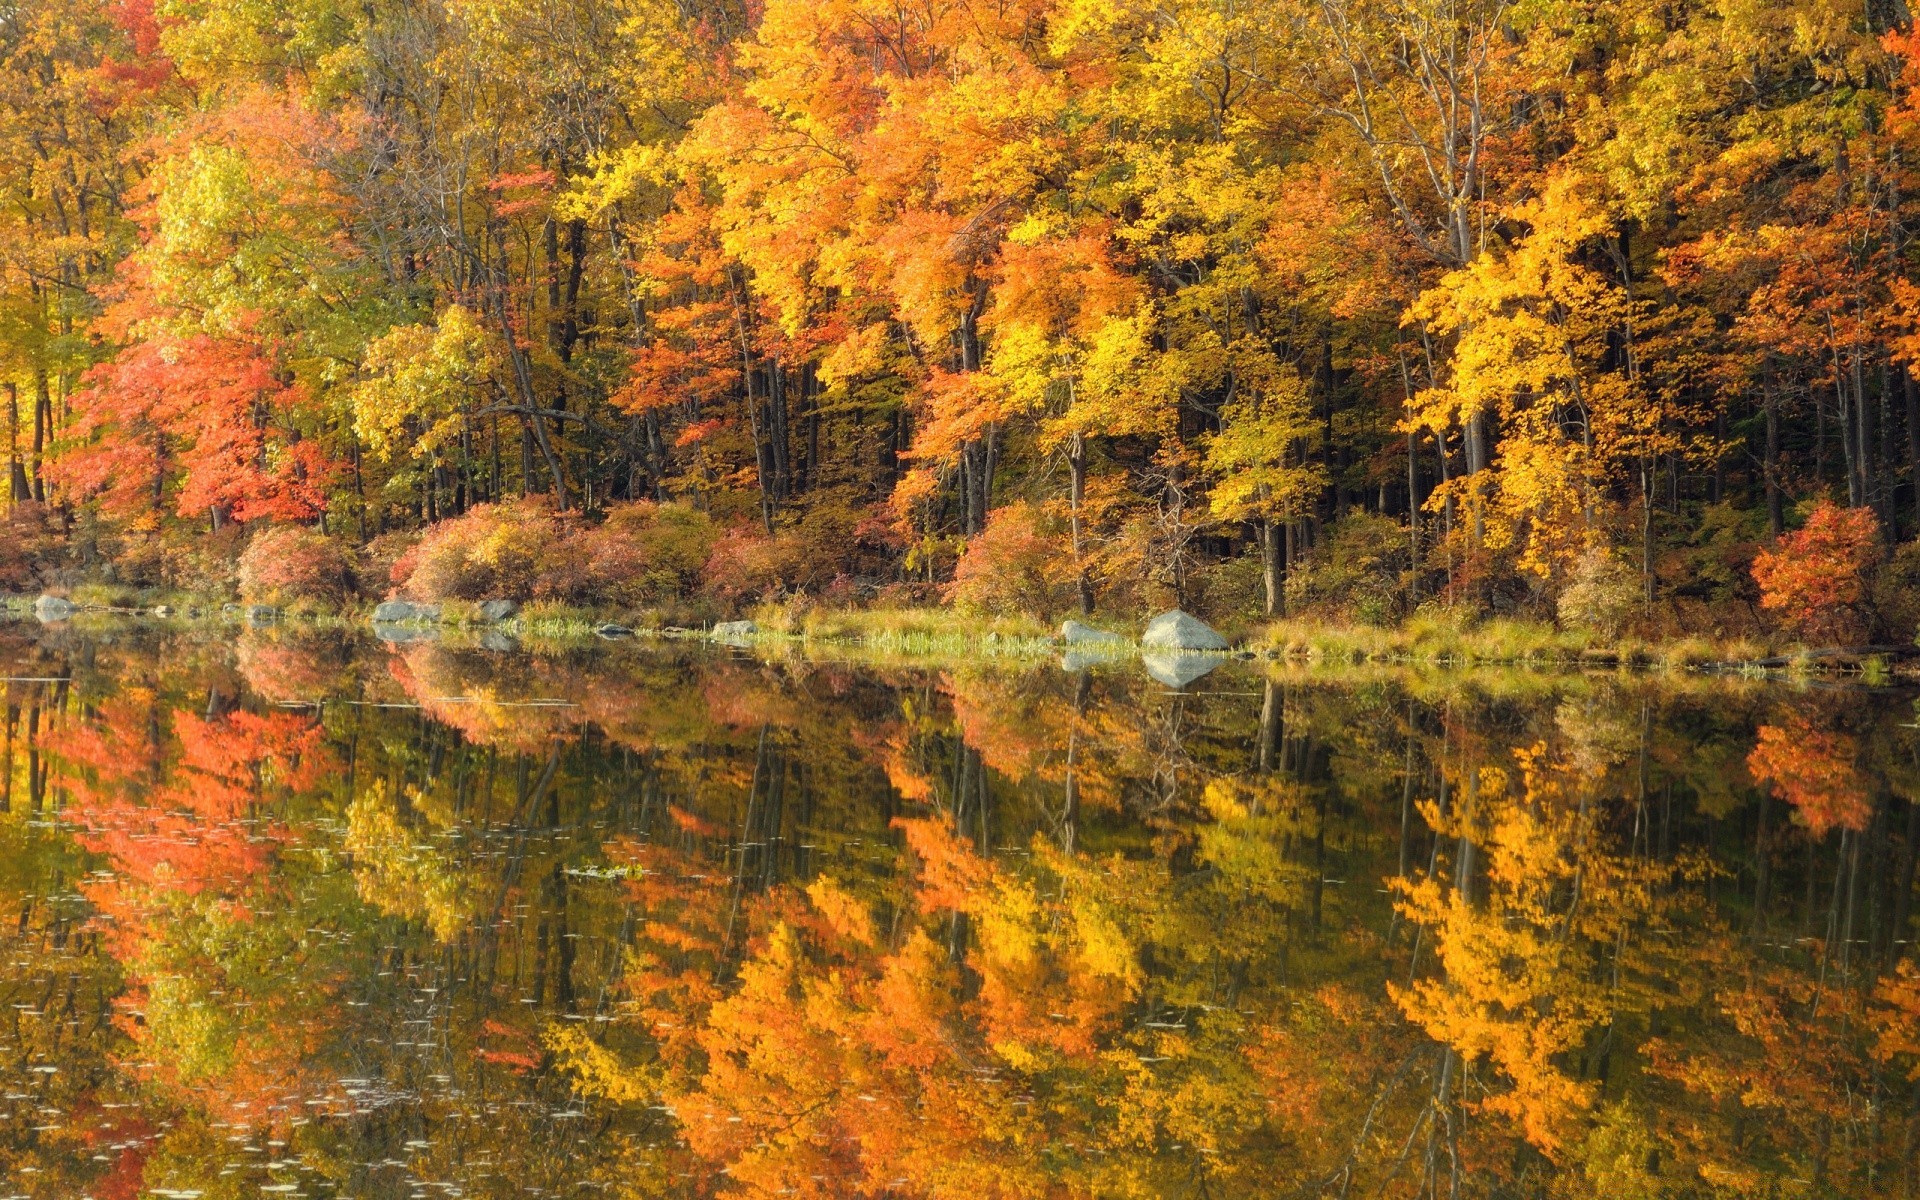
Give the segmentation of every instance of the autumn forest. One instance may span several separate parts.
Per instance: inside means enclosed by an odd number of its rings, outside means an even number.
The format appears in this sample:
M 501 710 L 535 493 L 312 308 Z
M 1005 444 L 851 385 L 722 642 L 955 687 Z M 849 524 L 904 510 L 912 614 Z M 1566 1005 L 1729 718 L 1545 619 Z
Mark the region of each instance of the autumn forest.
M 0 12 L 0 371 L 7 457 L 0 588 L 20 593 L 91 586 L 334 606 L 393 595 L 630 610 L 692 624 L 774 603 L 1128 619 L 1174 606 L 1240 625 L 1286 615 L 1379 626 L 1442 610 L 1466 622 L 1500 615 L 1615 635 L 1907 644 L 1920 620 L 1920 298 L 1908 222 L 1920 193 L 1920 53 L 1903 0 L 1645 4 L 1532 0 L 1012 0 L 1008 3 L 733 0 L 29 0 Z

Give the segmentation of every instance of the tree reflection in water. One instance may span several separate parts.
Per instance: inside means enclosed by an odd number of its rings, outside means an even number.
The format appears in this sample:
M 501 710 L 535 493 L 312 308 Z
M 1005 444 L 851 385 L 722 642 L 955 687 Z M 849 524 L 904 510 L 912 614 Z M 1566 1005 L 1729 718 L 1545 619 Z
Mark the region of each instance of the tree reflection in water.
M 1920 1191 L 1920 978 L 1913 942 L 1920 771 L 1911 697 L 1728 679 L 1221 670 L 1183 696 L 1130 671 L 867 668 L 661 645 L 522 655 L 253 630 L 239 641 L 129 631 L 95 641 L 0 626 L 7 692 L 1 760 L 0 1176 L 18 1196 L 1113 1196 L 1911 1196 Z

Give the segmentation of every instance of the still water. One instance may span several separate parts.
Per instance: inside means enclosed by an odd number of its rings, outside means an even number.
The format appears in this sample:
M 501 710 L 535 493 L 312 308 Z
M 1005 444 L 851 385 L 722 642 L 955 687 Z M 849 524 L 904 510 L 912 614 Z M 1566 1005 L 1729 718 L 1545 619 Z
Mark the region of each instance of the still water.
M 543 654 L 277 630 L 50 629 L 0 624 L 6 707 L 0 807 L 0 1197 L 630 1197 L 1915 1196 L 1920 1188 L 1920 976 L 1913 942 L 1920 743 L 1911 694 L 1727 678 L 1222 668 L 1177 693 L 1131 664 L 1094 668 L 848 664 L 721 648 L 626 643 Z

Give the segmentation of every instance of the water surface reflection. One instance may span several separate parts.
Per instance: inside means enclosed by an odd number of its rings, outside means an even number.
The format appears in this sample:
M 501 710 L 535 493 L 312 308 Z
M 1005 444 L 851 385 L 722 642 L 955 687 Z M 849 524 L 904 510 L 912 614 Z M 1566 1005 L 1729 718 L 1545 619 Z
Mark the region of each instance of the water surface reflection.
M 0 1196 L 804 1196 L 1914 1196 L 1920 1116 L 1920 977 L 1912 944 L 1920 770 L 1910 695 L 1724 679 L 1375 672 L 1337 678 L 1230 666 L 1178 694 L 1125 662 L 1085 672 L 856 666 L 709 649 L 630 645 L 537 655 L 257 629 L 239 637 L 133 628 L 79 634 L 0 625 L 6 696 L 0 823 Z

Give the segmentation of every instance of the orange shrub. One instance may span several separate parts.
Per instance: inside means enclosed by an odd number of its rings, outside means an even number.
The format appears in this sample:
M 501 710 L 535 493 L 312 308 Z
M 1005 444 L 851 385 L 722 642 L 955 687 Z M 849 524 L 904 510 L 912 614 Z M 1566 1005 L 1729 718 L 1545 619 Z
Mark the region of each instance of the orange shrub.
M 537 498 L 520 501 L 476 506 L 463 515 L 431 525 L 416 546 L 394 564 L 393 573 L 401 592 L 417 600 L 432 602 L 497 598 L 532 599 L 543 576 L 567 561 L 563 544 L 568 538 L 549 503 Z
M 1822 499 L 1814 509 L 1804 527 L 1782 537 L 1774 549 L 1763 551 L 1754 559 L 1752 574 L 1761 591 L 1761 607 L 1779 612 L 1788 628 L 1814 639 L 1856 640 L 1864 634 L 1863 602 L 1871 569 L 1879 558 L 1878 523 L 1874 513 L 1868 508 L 1842 508 Z
M 1075 600 L 1070 556 L 1033 504 L 1018 501 L 989 513 L 986 530 L 970 540 L 958 564 L 948 597 L 963 610 L 999 615 L 1024 613 L 1045 616 L 1064 610 Z
M 242 597 L 250 603 L 287 603 L 303 599 L 338 603 L 353 591 L 353 570 L 347 553 L 340 543 L 314 529 L 299 525 L 273 525 L 253 536 L 239 558 L 237 580 Z

